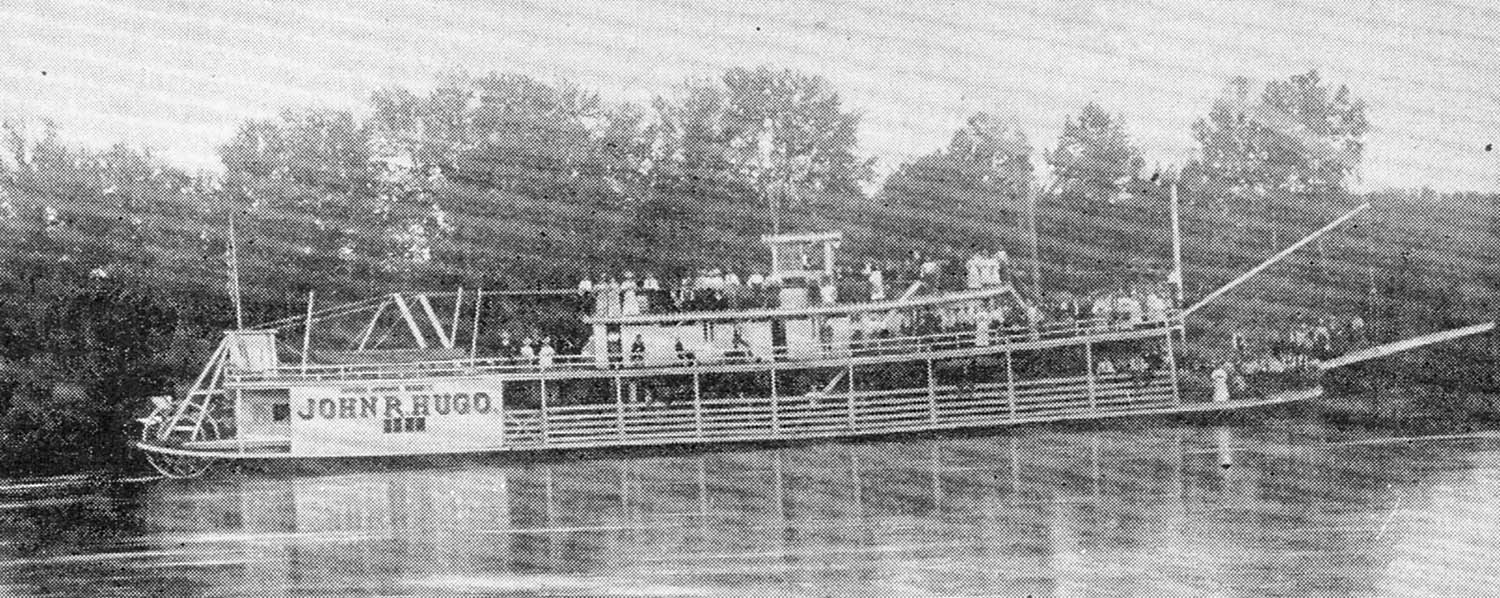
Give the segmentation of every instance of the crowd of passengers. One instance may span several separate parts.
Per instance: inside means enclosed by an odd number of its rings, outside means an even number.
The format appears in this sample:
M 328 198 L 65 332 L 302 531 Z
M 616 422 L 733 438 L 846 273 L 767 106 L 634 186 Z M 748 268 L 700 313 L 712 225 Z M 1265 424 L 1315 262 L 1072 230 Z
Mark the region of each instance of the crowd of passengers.
M 1267 393 L 1304 384 L 1315 378 L 1322 360 L 1369 345 L 1364 318 L 1357 315 L 1349 318 L 1295 318 L 1287 326 L 1257 331 L 1255 338 L 1247 339 L 1245 331 L 1230 334 L 1228 355 L 1220 360 L 1209 375 L 1215 386 L 1216 396 L 1232 397 L 1241 395 L 1261 396 Z
M 1347 319 L 1323 317 L 1315 319 L 1297 318 L 1284 328 L 1271 330 L 1262 338 L 1249 342 L 1243 333 L 1234 333 L 1230 338 L 1232 361 L 1224 366 L 1235 372 L 1248 374 L 1263 373 L 1277 373 L 1314 368 L 1322 361 L 1366 345 L 1368 341 L 1364 319 L 1359 314 Z
M 632 271 L 595 281 L 585 277 L 576 285 L 579 295 L 595 297 L 596 314 L 603 317 L 779 307 L 780 291 L 788 284 L 775 276 L 753 271 L 742 276 L 729 268 L 699 269 L 694 276 L 681 278 L 675 286 L 665 285 L 654 275 L 636 276 Z M 1019 290 L 1026 287 L 1015 281 L 1015 273 L 1004 250 L 990 254 L 979 252 L 969 258 L 960 272 L 952 260 L 932 261 L 914 251 L 905 262 L 866 262 L 859 271 L 846 268 L 837 271 L 838 276 L 816 283 L 804 283 L 812 304 L 831 304 L 850 299 L 880 301 L 892 298 L 887 283 L 887 272 L 894 273 L 893 280 L 919 281 L 934 289 L 976 289 L 1009 285 Z M 1023 317 L 1032 322 L 1079 322 L 1091 319 L 1118 324 L 1166 319 L 1171 297 L 1158 285 L 1134 285 L 1080 299 L 1068 294 L 1057 294 Z
M 725 268 L 701 269 L 670 287 L 652 274 L 638 277 L 631 271 L 597 281 L 585 278 L 576 285 L 580 297 L 594 302 L 594 315 L 605 317 L 708 311 L 779 308 L 782 289 L 788 284 L 805 285 L 810 306 L 834 304 L 845 298 L 877 302 L 894 298 L 888 293 L 886 273 L 892 271 L 896 280 L 919 281 L 933 289 L 979 289 L 1005 286 L 1024 291 L 1005 251 L 974 253 L 959 269 L 957 260 L 931 260 L 914 251 L 903 261 L 866 262 L 860 270 L 843 269 L 838 276 L 790 283 L 758 271 L 742 275 Z M 1051 331 L 1102 327 L 1135 327 L 1167 321 L 1173 307 L 1162 285 L 1137 285 L 1089 296 L 1060 293 L 1035 301 L 992 303 L 991 309 L 946 309 L 906 310 L 891 318 L 866 314 L 851 327 L 848 349 L 857 354 L 930 348 L 942 350 L 968 343 L 992 344 Z M 647 344 L 639 334 L 630 339 L 613 332 L 605 339 L 577 344 L 532 332 L 518 342 L 507 330 L 499 341 L 499 354 L 506 364 L 550 367 L 562 362 L 591 362 L 591 351 L 606 351 L 612 368 L 647 362 Z M 736 328 L 726 359 L 761 359 Z M 677 338 L 674 348 L 677 363 L 695 364 L 701 351 Z M 820 336 L 823 343 L 833 345 L 833 331 L 825 327 Z M 803 254 L 803 271 L 814 270 Z

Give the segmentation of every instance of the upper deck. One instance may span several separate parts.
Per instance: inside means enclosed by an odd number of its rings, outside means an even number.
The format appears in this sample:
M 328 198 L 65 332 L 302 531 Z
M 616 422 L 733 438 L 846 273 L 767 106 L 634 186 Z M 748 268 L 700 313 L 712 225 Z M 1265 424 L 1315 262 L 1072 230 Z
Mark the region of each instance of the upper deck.
M 887 298 L 883 273 L 868 266 L 857 282 L 841 281 L 833 257 L 843 235 L 834 233 L 765 236 L 771 251 L 771 275 L 741 282 L 731 274 L 707 269 L 677 288 L 665 289 L 651 276 L 638 284 L 631 275 L 596 286 L 586 281 L 574 292 L 446 293 L 395 294 L 314 311 L 310 300 L 306 317 L 285 319 L 254 331 L 234 332 L 224 383 L 241 388 L 267 388 L 343 382 L 483 377 L 528 380 L 655 376 L 857 365 L 972 356 L 1157 336 L 1181 325 L 1180 315 L 1162 304 L 1152 311 L 1137 305 L 1133 316 L 1078 321 L 1073 313 L 1050 320 L 1017 291 L 1000 261 L 980 253 L 969 261 L 967 279 L 942 278 L 932 263 L 922 265 L 916 276 L 890 285 L 901 292 Z M 496 296 L 520 294 L 569 302 L 581 326 L 565 337 L 515 321 L 510 308 L 494 310 Z M 300 350 L 277 336 L 277 330 L 301 333 Z
M 1182 328 L 1180 314 L 1173 312 L 1163 319 L 1124 323 L 1099 320 L 1044 325 L 1036 329 L 975 330 L 895 337 L 873 338 L 851 345 L 820 344 L 804 357 L 746 354 L 707 359 L 677 359 L 662 361 L 619 361 L 601 365 L 593 355 L 560 355 L 548 361 L 510 357 L 484 357 L 407 361 L 371 361 L 359 363 L 288 365 L 249 370 L 231 363 L 224 373 L 227 388 L 278 388 L 348 382 L 370 382 L 452 378 L 456 379 L 499 378 L 513 380 L 548 380 L 674 376 L 708 373 L 741 373 L 780 369 L 787 370 L 961 358 L 1160 337 Z

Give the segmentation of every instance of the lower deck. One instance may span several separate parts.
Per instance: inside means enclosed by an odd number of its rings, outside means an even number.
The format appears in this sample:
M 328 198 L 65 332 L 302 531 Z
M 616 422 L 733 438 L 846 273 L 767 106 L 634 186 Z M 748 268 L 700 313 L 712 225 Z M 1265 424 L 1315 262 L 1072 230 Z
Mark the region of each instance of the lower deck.
M 235 438 L 191 441 L 172 447 L 146 444 L 141 448 L 159 453 L 239 459 L 401 456 L 424 454 L 513 452 L 564 449 L 601 449 L 637 446 L 807 440 L 981 428 L 1122 417 L 1204 413 L 1274 405 L 1315 397 L 1320 391 L 1314 386 L 1297 387 L 1264 396 L 1247 396 L 1224 402 L 1205 402 L 1206 392 L 1190 392 L 1186 399 L 1165 371 L 1148 376 L 1120 374 L 938 384 L 934 375 L 926 386 L 891 390 L 862 390 L 850 385 L 842 392 L 814 392 L 789 396 L 773 392 L 766 396 L 717 396 L 686 401 L 626 402 L 517 408 L 506 404 L 501 390 L 498 401 L 476 399 L 484 391 L 472 388 L 461 413 L 451 392 L 446 409 L 431 405 L 418 412 L 409 402 L 379 416 L 340 418 L 343 408 L 329 399 L 309 399 L 293 425 L 304 425 L 318 433 L 274 435 L 244 433 Z

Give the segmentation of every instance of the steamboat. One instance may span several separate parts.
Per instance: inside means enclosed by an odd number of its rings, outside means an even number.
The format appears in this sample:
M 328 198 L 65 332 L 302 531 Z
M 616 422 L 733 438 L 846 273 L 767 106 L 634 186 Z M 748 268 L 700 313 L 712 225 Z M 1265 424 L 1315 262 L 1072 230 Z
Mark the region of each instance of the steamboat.
M 839 232 L 764 236 L 770 254 L 769 275 L 743 283 L 714 275 L 670 289 L 655 280 L 616 282 L 534 293 L 527 300 L 575 303 L 577 341 L 524 339 L 492 320 L 494 302 L 518 300 L 519 292 L 398 293 L 316 310 L 311 295 L 305 315 L 227 332 L 191 387 L 180 397 L 156 397 L 137 445 L 164 476 L 197 477 L 217 461 L 321 460 L 626 448 L 671 445 L 808 441 L 997 428 L 1046 422 L 1219 413 L 1292 403 L 1320 395 L 1315 366 L 1293 368 L 1273 384 L 1231 389 L 1222 376 L 1181 362 L 1186 318 L 1204 304 L 1364 209 L 1365 205 L 1338 219 L 1191 306 L 1181 307 L 1180 238 L 1173 218 L 1176 296 L 1149 297 L 1123 310 L 1043 310 L 1035 290 L 1025 288 L 1000 257 L 977 256 L 947 278 L 925 270 L 902 279 L 869 269 L 861 276 L 840 276 L 836 254 L 844 238 Z

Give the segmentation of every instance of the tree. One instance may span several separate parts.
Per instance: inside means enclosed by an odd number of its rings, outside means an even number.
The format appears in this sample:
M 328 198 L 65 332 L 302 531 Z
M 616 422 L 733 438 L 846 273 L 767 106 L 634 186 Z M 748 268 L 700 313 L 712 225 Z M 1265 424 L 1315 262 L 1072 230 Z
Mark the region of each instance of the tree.
M 661 121 L 660 136 L 667 173 L 681 182 L 717 184 L 733 194 L 736 186 L 747 186 L 770 206 L 773 220 L 778 218 L 783 208 L 798 209 L 819 193 L 859 193 L 858 184 L 869 177 L 871 162 L 856 155 L 859 114 L 845 109 L 839 96 L 824 78 L 764 66 L 753 69 L 732 68 L 716 81 L 697 81 L 684 86 L 676 102 L 658 99 L 656 105 Z
M 228 173 L 283 178 L 308 186 L 332 190 L 357 192 L 369 184 L 370 172 L 369 132 L 347 111 L 285 111 L 278 120 L 252 120 L 242 124 L 231 141 L 220 149 L 221 158 Z
M 1341 193 L 1347 178 L 1356 170 L 1363 151 L 1363 136 L 1370 128 L 1364 114 L 1364 101 L 1354 97 L 1345 85 L 1334 87 L 1322 81 L 1316 70 L 1266 84 L 1260 96 L 1251 100 L 1249 81 L 1243 77 L 1232 80 L 1224 97 L 1217 100 L 1208 115 L 1193 124 L 1194 135 L 1202 146 L 1199 162 L 1204 182 L 1223 190 L 1233 198 L 1267 200 L 1273 197 L 1310 197 Z
M 150 295 L 106 280 L 87 285 L 62 288 L 39 306 L 33 298 L 0 302 L 5 324 L 0 331 L 0 439 L 0 458 L 26 473 L 52 473 L 117 466 L 131 454 L 125 444 L 129 418 L 147 396 L 168 390 L 170 372 L 166 359 L 177 316 Z
M 1009 127 L 989 114 L 981 112 L 974 115 L 955 133 L 947 147 L 902 166 L 888 177 L 879 195 L 888 202 L 908 208 L 904 213 L 934 216 L 921 222 L 892 222 L 872 224 L 936 239 L 948 239 L 950 243 L 964 243 L 979 246 L 993 246 L 999 237 L 1012 246 L 1019 241 L 1018 228 L 1034 178 L 1031 160 L 1032 148 L 1024 134 Z
M 1054 188 L 1058 196 L 1084 199 L 1092 201 L 1113 201 L 1130 182 L 1137 178 L 1144 165 L 1144 160 L 1125 132 L 1122 118 L 1105 112 L 1100 106 L 1091 102 L 1085 105 L 1078 116 L 1065 122 L 1056 148 L 1046 153 L 1046 161 L 1051 168 L 1055 179 Z

